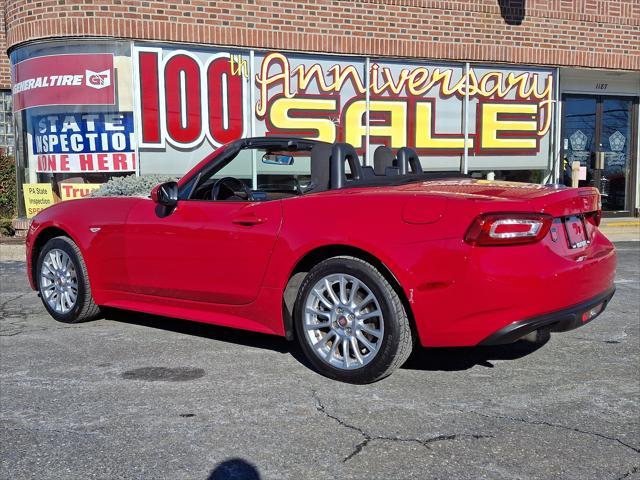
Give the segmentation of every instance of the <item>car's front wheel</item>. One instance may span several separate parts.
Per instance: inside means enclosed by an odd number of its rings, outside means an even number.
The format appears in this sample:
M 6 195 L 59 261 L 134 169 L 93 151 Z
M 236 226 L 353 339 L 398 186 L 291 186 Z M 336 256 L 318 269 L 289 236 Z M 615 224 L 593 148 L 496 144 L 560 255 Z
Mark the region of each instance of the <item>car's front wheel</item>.
M 356 257 L 341 256 L 324 260 L 311 269 L 299 288 L 294 313 L 296 334 L 301 347 L 307 358 L 319 372 L 331 378 L 352 383 L 369 383 L 383 378 L 405 362 L 413 348 L 413 337 L 409 320 L 401 300 L 397 293 L 376 267 Z
M 76 323 L 96 318 L 101 311 L 93 300 L 86 267 L 79 248 L 72 240 L 67 237 L 61 236 L 50 239 L 43 247 L 38 257 L 37 264 L 37 272 L 38 288 L 43 304 L 52 317 L 60 322 L 71 323 Z

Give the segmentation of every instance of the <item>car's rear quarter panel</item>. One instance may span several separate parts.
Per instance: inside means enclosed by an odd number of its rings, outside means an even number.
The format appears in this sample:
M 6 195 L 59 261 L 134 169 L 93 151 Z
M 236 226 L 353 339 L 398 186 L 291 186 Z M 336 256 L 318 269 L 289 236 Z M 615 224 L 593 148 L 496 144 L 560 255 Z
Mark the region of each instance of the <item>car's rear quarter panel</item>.
M 369 253 L 382 262 L 405 287 L 411 284 L 410 278 L 414 275 L 413 266 L 421 255 L 422 247 L 412 248 L 412 244 L 424 243 L 437 238 L 460 238 L 460 233 L 469 222 L 458 218 L 448 222 L 442 220 L 432 224 L 409 224 L 401 219 L 402 208 L 409 198 L 405 195 L 369 191 L 365 189 L 353 189 L 348 191 L 330 192 L 305 197 L 283 200 L 283 226 L 273 254 L 266 287 L 283 288 L 297 262 L 310 252 L 319 248 L 342 245 L 359 249 Z

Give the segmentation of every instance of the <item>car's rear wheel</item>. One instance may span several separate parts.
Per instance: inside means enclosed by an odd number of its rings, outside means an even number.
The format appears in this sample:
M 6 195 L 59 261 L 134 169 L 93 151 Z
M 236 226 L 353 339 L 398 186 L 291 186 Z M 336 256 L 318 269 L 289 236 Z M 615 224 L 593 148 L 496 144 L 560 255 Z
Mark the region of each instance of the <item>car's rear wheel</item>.
M 314 367 L 321 373 L 331 378 L 352 383 L 369 383 L 383 378 L 405 362 L 413 348 L 413 337 L 409 320 L 401 300 L 397 293 L 376 267 L 356 257 L 339 256 L 323 261 L 310 270 L 299 289 L 294 312 L 296 334 L 302 350 Z
M 60 236 L 49 240 L 42 249 L 39 255 L 37 263 L 37 272 L 38 288 L 43 304 L 53 318 L 63 323 L 78 323 L 96 318 L 101 311 L 93 300 L 86 267 L 80 251 L 76 244 L 67 237 Z

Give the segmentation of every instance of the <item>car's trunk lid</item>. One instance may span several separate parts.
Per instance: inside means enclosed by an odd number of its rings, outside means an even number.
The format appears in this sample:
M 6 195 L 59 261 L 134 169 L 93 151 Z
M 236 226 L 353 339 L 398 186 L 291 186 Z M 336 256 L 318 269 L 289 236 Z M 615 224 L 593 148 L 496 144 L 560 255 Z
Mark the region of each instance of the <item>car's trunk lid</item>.
M 385 188 L 405 193 L 436 195 L 471 201 L 476 204 L 481 204 L 489 211 L 509 211 L 512 207 L 516 212 L 525 210 L 541 213 L 546 213 L 555 217 L 560 217 L 575 214 L 582 214 L 599 210 L 599 192 L 594 188 L 589 187 L 579 188 L 568 188 L 564 186 L 531 184 L 527 183 L 466 179 L 458 179 L 417 182 Z
M 425 207 L 433 204 L 433 197 L 445 198 L 449 201 L 459 201 L 468 202 L 468 208 L 463 209 L 468 213 L 470 218 L 462 219 L 448 219 L 454 222 L 458 220 L 469 223 L 473 217 L 484 213 L 512 212 L 543 213 L 554 217 L 553 227 L 543 242 L 563 257 L 573 256 L 588 249 L 596 227 L 592 218 L 600 209 L 600 196 L 598 190 L 590 187 L 580 188 L 570 188 L 554 185 L 542 185 L 512 182 L 478 180 L 467 178 L 418 182 L 392 187 L 397 193 L 412 194 L 415 200 L 423 198 Z M 443 212 L 448 209 L 443 203 L 438 206 Z M 426 197 L 432 197 L 432 202 L 426 202 Z

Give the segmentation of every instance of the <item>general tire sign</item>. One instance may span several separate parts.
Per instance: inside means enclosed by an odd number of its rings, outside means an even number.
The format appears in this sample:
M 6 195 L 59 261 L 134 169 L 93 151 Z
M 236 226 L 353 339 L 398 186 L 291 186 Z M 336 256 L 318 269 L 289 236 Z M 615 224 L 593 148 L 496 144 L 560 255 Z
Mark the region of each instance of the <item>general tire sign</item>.
M 56 105 L 115 105 L 115 89 L 113 84 L 114 68 L 113 54 L 96 53 L 98 54 L 67 54 L 43 56 L 32 58 L 19 62 L 12 67 L 12 89 L 14 108 L 16 112 L 27 108 Z

